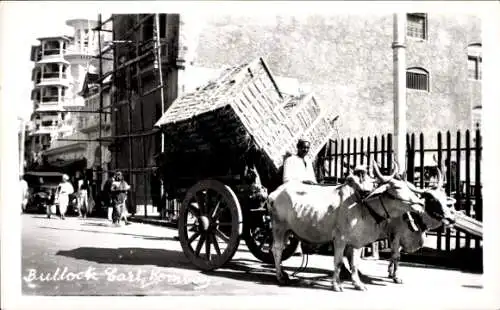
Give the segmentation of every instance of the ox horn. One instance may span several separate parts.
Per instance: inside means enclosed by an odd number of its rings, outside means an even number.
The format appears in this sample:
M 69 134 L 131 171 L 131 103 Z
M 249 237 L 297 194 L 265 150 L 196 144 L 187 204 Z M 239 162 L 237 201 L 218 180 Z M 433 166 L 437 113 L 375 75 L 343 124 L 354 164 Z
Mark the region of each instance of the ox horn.
M 380 171 L 379 168 L 378 164 L 374 159 L 373 164 L 373 170 L 375 174 L 376 177 L 384 183 L 388 182 L 393 179 L 398 172 L 399 169 L 397 164 L 394 160 L 393 163 L 393 171 L 391 175 L 387 176 L 383 176 Z
M 408 182 L 406 182 L 410 190 L 414 192 L 415 193 L 420 194 L 422 194 L 426 191 L 425 190 L 416 188 L 412 183 Z
M 442 172 L 441 171 L 438 167 L 437 170 L 437 174 L 438 182 L 437 186 L 438 188 L 442 188 L 443 186 L 444 181 Z

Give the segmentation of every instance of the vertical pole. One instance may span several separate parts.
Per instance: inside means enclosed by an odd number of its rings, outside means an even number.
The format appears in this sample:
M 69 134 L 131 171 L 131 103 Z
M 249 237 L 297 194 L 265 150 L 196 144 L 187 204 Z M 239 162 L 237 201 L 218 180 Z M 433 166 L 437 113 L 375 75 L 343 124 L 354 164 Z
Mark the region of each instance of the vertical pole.
M 99 114 L 99 145 L 98 143 L 99 151 L 99 165 L 98 167 L 99 171 L 102 171 L 102 129 L 103 123 L 102 125 L 103 102 L 103 83 L 102 79 L 103 71 L 102 56 L 101 54 L 102 50 L 101 35 L 102 19 L 102 15 L 98 13 L 98 40 L 99 74 L 99 109 L 100 113 Z M 97 181 L 99 185 L 102 179 L 102 175 L 97 175 L 98 179 Z
M 155 14 L 155 24 L 156 36 L 157 58 L 157 62 L 159 73 L 160 88 L 161 108 L 162 115 L 165 111 L 164 89 L 163 80 L 162 66 L 161 51 L 160 28 L 159 14 Z M 163 148 L 165 147 L 164 142 L 164 135 L 162 131 L 161 136 L 161 153 L 164 153 L 165 149 Z
M 405 52 L 406 18 L 406 13 L 394 13 L 394 40 L 392 45 L 393 53 L 394 93 L 393 97 L 394 103 L 394 144 L 395 156 L 400 168 L 400 172 L 405 171 L 405 151 L 406 121 L 406 56 Z
M 157 48 L 155 56 L 155 61 L 158 68 L 159 79 L 160 87 L 160 92 L 161 116 L 165 111 L 165 107 L 164 88 L 161 52 L 162 45 L 161 44 L 160 19 L 160 14 L 155 14 L 154 26 L 155 26 L 154 32 L 155 36 L 154 38 L 156 47 Z M 161 143 L 160 154 L 163 154 L 165 150 L 165 139 L 163 131 L 161 133 Z M 163 183 L 160 190 L 160 197 L 164 197 L 164 188 Z M 165 22 L 167 22 L 167 18 L 165 18 Z M 168 200 L 166 200 L 166 204 L 168 204 Z M 168 209 L 166 205 L 163 207 Z M 165 37 L 166 35 L 166 29 L 165 30 Z
M 142 73 L 138 60 L 135 64 L 135 71 L 137 87 L 138 103 L 140 107 L 141 125 L 141 129 L 144 133 L 145 131 L 144 104 L 142 99 L 143 95 Z M 148 205 L 147 187 L 149 183 L 146 181 L 142 183 L 143 185 L 143 195 L 144 215 L 147 219 L 148 213 L 147 209 Z M 147 166 L 146 143 L 145 144 L 146 139 L 150 140 L 150 137 L 142 136 L 140 140 L 142 144 L 143 166 Z M 139 56 L 140 52 L 139 45 L 136 45 L 135 52 L 135 56 Z M 142 173 L 143 180 L 148 179 L 147 176 L 149 172 L 145 171 Z M 140 16 L 136 15 L 137 20 L 138 22 Z
M 132 101 L 132 85 L 131 68 L 132 64 L 129 64 L 124 67 L 126 78 L 127 100 L 127 120 L 128 154 L 128 176 L 129 182 L 132 186 L 136 185 L 132 176 L 133 158 L 132 128 L 132 119 L 133 121 L 132 113 L 132 109 L 133 103 L 135 107 L 135 105 Z M 134 192 L 130 192 L 129 207 L 134 203 L 136 207 L 136 196 Z M 134 30 L 135 33 L 134 38 L 134 42 L 136 46 L 140 43 L 137 37 L 137 30 Z M 128 57 L 130 57 L 130 49 L 127 45 L 126 49 Z

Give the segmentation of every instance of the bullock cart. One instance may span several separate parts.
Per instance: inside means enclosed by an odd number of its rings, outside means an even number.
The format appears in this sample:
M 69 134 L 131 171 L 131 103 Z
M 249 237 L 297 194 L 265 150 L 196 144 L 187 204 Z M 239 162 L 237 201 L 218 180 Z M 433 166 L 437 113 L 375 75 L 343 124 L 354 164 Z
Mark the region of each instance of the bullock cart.
M 306 138 L 311 141 L 310 157 L 316 156 L 333 132 L 329 110 L 317 103 L 313 95 L 290 97 L 281 92 L 264 60 L 260 58 L 247 64 L 223 70 L 219 77 L 194 91 L 177 98 L 157 122 L 165 137 L 165 151 L 161 157 L 161 168 L 169 199 L 175 198 L 182 201 L 179 212 L 178 229 L 180 242 L 185 255 L 194 265 L 203 270 L 212 270 L 220 267 L 232 259 L 242 239 L 255 257 L 266 263 L 274 263 L 270 249 L 272 240 L 269 214 L 264 204 L 268 192 L 274 190 L 281 182 L 280 170 L 286 153 L 294 152 L 297 139 Z M 292 236 L 288 239 L 282 258 L 288 259 L 296 250 L 299 241 Z

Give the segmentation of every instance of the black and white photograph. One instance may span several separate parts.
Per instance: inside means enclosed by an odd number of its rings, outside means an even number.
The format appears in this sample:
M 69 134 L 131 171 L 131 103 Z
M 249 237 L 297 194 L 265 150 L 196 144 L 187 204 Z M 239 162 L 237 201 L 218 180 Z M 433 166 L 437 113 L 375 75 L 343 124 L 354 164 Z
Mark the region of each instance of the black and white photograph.
M 496 200 L 498 148 L 497 65 L 499 30 L 498 2 L 470 2 L 254 1 L 155 1 L 151 2 L 7 1 L 0 4 L 1 115 L 2 309 L 132 308 L 271 309 L 337 308 L 342 309 L 494 309 L 500 307 L 497 241 L 500 216 Z

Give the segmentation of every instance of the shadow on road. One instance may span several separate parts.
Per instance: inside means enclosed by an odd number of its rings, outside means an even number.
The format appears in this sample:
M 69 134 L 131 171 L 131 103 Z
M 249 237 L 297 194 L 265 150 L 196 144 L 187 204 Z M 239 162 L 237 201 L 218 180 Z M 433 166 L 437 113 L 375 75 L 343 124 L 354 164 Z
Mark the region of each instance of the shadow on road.
M 179 240 L 174 237 L 156 237 L 148 235 L 142 235 L 127 233 L 120 232 L 106 231 L 93 230 L 83 229 L 72 229 L 55 227 L 39 226 L 39 227 L 44 229 L 63 230 L 71 231 L 86 232 L 95 233 L 110 234 L 123 235 L 132 236 L 138 238 L 142 238 L 148 240 L 162 240 L 177 241 Z M 111 227 L 113 226 L 108 226 Z
M 151 265 L 192 270 L 199 270 L 179 251 L 160 249 L 132 248 L 108 248 L 80 247 L 75 249 L 67 251 L 58 251 L 56 255 L 103 264 L 138 265 Z M 270 265 L 262 264 L 257 261 L 245 259 L 236 259 L 226 264 L 223 268 L 208 272 L 200 271 L 204 275 L 250 282 L 266 285 L 278 285 L 275 274 L 274 266 Z M 290 287 L 321 289 L 331 290 L 331 271 L 326 269 L 316 268 L 307 268 L 303 274 L 299 267 L 284 267 L 291 277 L 295 271 L 300 271 L 297 275 L 291 278 Z M 388 282 L 388 279 L 369 276 L 360 273 L 361 280 L 366 284 L 373 285 L 385 286 L 384 282 Z M 350 275 L 346 272 L 341 274 L 341 278 L 344 282 L 345 289 L 351 288 Z
M 84 247 L 80 247 L 75 249 L 67 251 L 58 251 L 56 255 L 64 256 L 76 259 L 103 264 L 145 265 L 155 265 L 161 267 L 173 267 L 193 270 L 195 268 L 187 259 L 182 252 L 170 250 L 160 249 L 132 248 L 106 248 Z
M 462 287 L 468 288 L 483 289 L 483 286 L 481 285 L 462 285 Z
M 245 259 L 235 259 L 228 263 L 221 269 L 202 273 L 209 276 L 222 277 L 243 281 L 247 281 L 267 285 L 278 285 L 276 277 L 274 265 L 264 264 L 258 262 L 260 261 Z M 325 269 L 307 267 L 304 271 L 299 267 L 288 267 L 284 266 L 283 268 L 289 275 L 291 279 L 289 287 L 323 289 L 331 290 L 332 271 Z M 360 277 L 363 283 L 370 285 L 385 286 L 393 281 L 384 278 L 368 276 L 360 273 Z M 351 281 L 350 273 L 346 270 L 342 270 L 340 277 L 344 282 L 344 286 L 347 290 Z M 308 276 L 304 276 L 304 274 L 309 274 Z M 310 274 L 315 274 L 313 277 Z M 298 273 L 292 277 L 296 272 Z

